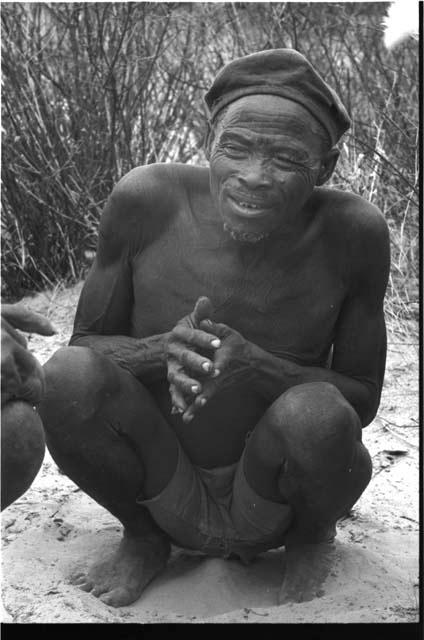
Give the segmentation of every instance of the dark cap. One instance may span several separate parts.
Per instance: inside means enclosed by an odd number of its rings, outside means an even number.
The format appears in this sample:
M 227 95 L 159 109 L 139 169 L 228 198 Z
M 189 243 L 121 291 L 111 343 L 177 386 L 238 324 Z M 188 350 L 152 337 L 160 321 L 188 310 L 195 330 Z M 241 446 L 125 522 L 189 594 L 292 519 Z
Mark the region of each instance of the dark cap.
M 304 56 L 294 49 L 271 49 L 258 52 L 233 60 L 220 70 L 205 96 L 211 122 L 220 110 L 232 102 L 244 96 L 259 94 L 271 94 L 295 101 L 307 109 L 323 126 L 329 134 L 332 144 L 336 144 L 342 135 L 352 124 L 347 112 L 338 96 L 321 77 Z

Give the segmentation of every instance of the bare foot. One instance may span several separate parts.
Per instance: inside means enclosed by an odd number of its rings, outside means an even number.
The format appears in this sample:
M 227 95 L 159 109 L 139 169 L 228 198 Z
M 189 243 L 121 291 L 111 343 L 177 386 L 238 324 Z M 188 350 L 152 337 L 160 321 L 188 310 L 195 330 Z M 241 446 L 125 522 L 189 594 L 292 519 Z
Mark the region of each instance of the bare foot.
M 146 585 L 163 570 L 166 565 L 170 552 L 170 543 L 160 536 L 140 537 L 125 533 L 118 549 L 111 558 L 97 562 L 86 572 L 76 571 L 70 578 L 71 583 L 75 585 L 97 597 L 107 605 L 117 607 L 129 605 L 138 599 Z
M 334 567 L 336 559 L 336 548 L 333 542 L 313 544 L 304 544 L 286 549 L 286 556 L 287 560 L 284 580 L 279 595 L 278 604 L 306 602 L 325 595 L 324 586 L 326 579 Z

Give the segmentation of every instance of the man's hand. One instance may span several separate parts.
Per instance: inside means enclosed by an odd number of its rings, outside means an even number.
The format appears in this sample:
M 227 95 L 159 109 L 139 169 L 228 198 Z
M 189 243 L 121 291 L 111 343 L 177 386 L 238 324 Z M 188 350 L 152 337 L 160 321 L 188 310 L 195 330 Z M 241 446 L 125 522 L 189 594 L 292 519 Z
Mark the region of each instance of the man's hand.
M 11 399 L 21 399 L 33 405 L 37 405 L 41 400 L 44 389 L 44 373 L 41 366 L 33 355 L 28 351 L 26 338 L 15 329 L 29 332 L 33 332 L 43 335 L 51 335 L 56 332 L 49 320 L 37 313 L 30 311 L 22 303 L 15 304 L 3 304 L 1 310 L 1 402 L 2 406 Z
M 254 345 L 248 341 L 238 332 L 226 325 L 206 319 L 200 322 L 200 329 L 216 336 L 220 339 L 221 346 L 216 349 L 213 364 L 217 374 L 212 378 L 206 380 L 196 398 L 184 413 L 183 418 L 185 422 L 191 421 L 198 410 L 205 405 L 210 398 L 217 392 L 234 385 L 253 380 L 255 376 L 255 370 L 253 366 Z
M 168 373 L 167 377 L 170 384 L 170 392 L 172 400 L 172 413 L 184 413 L 193 400 L 195 396 L 201 392 L 205 381 L 220 374 L 209 355 L 213 357 L 213 352 L 221 346 L 221 342 L 214 333 L 200 328 L 200 323 L 211 316 L 213 311 L 210 299 L 201 296 L 197 301 L 193 312 L 179 321 L 170 334 L 166 347 Z

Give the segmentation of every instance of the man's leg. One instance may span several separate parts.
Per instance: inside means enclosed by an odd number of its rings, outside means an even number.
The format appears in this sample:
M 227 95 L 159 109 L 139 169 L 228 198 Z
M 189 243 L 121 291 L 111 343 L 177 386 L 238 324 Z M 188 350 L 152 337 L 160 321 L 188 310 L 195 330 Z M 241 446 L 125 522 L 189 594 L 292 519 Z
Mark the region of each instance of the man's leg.
M 334 547 L 332 543 L 336 532 L 336 521 L 354 505 L 370 481 L 372 468 L 370 456 L 361 442 L 361 425 L 356 412 L 333 385 L 325 383 L 308 383 L 291 388 L 274 402 L 258 424 L 248 441 L 245 458 L 245 473 L 249 484 L 258 494 L 273 501 L 289 503 L 293 507 L 294 519 L 286 537 L 287 566 L 279 601 L 306 601 L 323 594 L 322 585 L 332 566 Z
M 40 468 L 44 457 L 45 446 L 43 426 L 38 414 L 28 402 L 18 400 L 9 402 L 3 405 L 1 419 L 1 509 L 4 509 L 25 493 L 32 483 Z
M 146 509 L 135 502 L 138 497 L 150 498 L 156 495 L 168 484 L 176 468 L 178 453 L 177 439 L 157 408 L 150 394 L 137 379 L 107 358 L 89 349 L 80 347 L 68 347 L 58 351 L 44 366 L 46 377 L 46 393 L 39 410 L 46 432 L 46 441 L 48 448 L 61 470 L 89 495 L 121 521 L 124 527 L 124 537 L 116 555 L 107 561 L 93 566 L 88 573 L 74 576 L 81 587 L 113 606 L 123 606 L 136 600 L 147 583 L 166 565 L 170 547 L 168 539 L 159 529 Z

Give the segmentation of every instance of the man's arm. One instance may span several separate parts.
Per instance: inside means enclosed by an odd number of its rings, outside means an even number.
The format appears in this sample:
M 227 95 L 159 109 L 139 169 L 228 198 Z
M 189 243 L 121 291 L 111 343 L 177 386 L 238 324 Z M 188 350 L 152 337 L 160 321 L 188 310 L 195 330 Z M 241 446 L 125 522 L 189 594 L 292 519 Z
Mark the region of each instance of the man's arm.
M 159 334 L 140 339 L 130 336 L 131 316 L 134 302 L 132 282 L 132 258 L 146 242 L 145 226 L 152 227 L 147 210 L 157 181 L 151 167 L 139 169 L 136 177 L 127 176 L 115 188 L 106 205 L 101 219 L 96 257 L 85 283 L 78 304 L 70 346 L 86 346 L 109 357 L 144 382 L 149 382 L 166 377 L 166 363 L 164 351 L 164 344 L 168 334 Z
M 370 218 L 363 225 L 357 252 L 353 260 L 353 273 L 349 293 L 341 309 L 336 328 L 331 369 L 304 366 L 272 355 L 246 340 L 237 332 L 225 325 L 204 321 L 200 324 L 200 328 L 216 334 L 221 340 L 222 347 L 216 351 L 214 365 L 221 373 L 217 378 L 204 384 L 202 391 L 184 415 L 186 422 L 218 390 L 242 381 L 249 382 L 271 403 L 286 390 L 299 384 L 321 381 L 335 385 L 357 412 L 364 427 L 372 421 L 378 408 L 384 376 L 386 349 L 386 335 L 383 305 L 389 270 L 389 242 L 387 226 L 382 216 L 373 209 L 370 213 Z
M 333 359 L 331 369 L 302 366 L 285 359 L 280 359 L 265 352 L 261 354 L 253 350 L 252 366 L 258 373 L 257 389 L 271 402 L 288 389 L 299 384 L 322 381 L 333 384 L 351 404 L 358 414 L 364 427 L 368 425 L 375 416 L 379 405 L 384 373 L 386 349 L 386 335 L 383 313 L 370 314 L 359 308 L 361 304 L 361 300 L 350 300 L 342 312 L 343 317 L 347 318 L 346 325 L 336 336 Z M 354 329 L 353 316 L 359 317 L 363 320 L 361 336 Z

